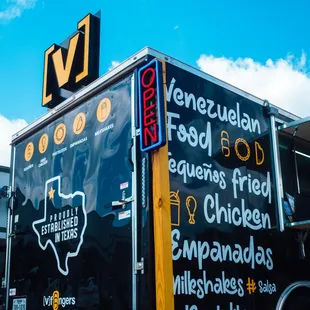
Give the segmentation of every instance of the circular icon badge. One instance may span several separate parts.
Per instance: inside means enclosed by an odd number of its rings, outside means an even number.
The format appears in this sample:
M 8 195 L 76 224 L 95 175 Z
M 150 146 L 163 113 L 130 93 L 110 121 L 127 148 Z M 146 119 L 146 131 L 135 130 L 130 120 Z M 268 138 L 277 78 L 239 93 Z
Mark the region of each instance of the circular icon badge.
M 59 145 L 60 144 L 64 141 L 66 134 L 66 128 L 65 124 L 61 123 L 62 124 L 59 124 L 56 128 L 54 132 L 54 140 L 55 144 Z
M 52 302 L 53 310 L 58 310 L 59 308 L 59 291 L 54 291 L 52 297 L 53 295 Z
M 46 150 L 48 146 L 48 136 L 47 134 L 43 134 L 40 138 L 38 148 L 39 148 L 39 152 L 42 154 L 45 153 Z
M 99 122 L 103 122 L 107 119 L 110 114 L 111 110 L 111 102 L 108 98 L 104 98 L 99 104 L 97 108 L 97 118 Z
M 34 153 L 34 144 L 31 142 L 29 142 L 26 147 L 25 149 L 24 156 L 25 160 L 28 162 L 30 161 Z
M 84 130 L 86 122 L 86 116 L 85 114 L 81 112 L 75 117 L 73 125 L 73 132 L 77 135 L 78 135 Z

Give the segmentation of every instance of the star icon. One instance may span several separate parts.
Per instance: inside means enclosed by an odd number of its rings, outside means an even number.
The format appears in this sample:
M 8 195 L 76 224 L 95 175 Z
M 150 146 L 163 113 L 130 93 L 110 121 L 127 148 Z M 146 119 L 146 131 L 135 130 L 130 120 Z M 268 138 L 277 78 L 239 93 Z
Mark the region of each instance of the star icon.
M 53 197 L 54 199 L 54 196 L 55 190 L 51 187 L 50 191 L 48 193 L 50 201 Z

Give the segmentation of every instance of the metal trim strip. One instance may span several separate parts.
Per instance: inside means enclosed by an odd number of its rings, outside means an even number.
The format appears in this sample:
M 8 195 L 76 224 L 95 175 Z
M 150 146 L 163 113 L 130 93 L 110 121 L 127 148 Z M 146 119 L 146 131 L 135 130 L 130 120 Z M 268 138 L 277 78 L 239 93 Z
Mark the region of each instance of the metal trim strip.
M 7 224 L 7 240 L 6 249 L 5 270 L 5 275 L 6 295 L 6 310 L 8 310 L 9 304 L 9 297 L 10 279 L 11 257 L 11 239 L 10 235 L 12 231 L 13 215 L 14 200 L 15 186 L 15 174 L 16 154 L 16 150 L 15 146 L 12 146 L 12 151 L 11 149 L 12 155 L 11 160 L 12 172 L 10 176 L 10 181 L 12 192 L 12 196 L 9 202 L 10 204 L 10 209 L 8 205 Z
M 137 179 L 137 165 L 136 138 L 137 140 L 136 133 L 136 101 L 135 78 L 135 74 L 133 74 L 131 80 L 131 123 L 132 139 L 133 143 L 132 148 L 132 160 L 134 165 L 132 175 L 132 194 L 133 200 L 131 206 L 132 206 L 131 210 L 132 232 L 132 308 L 133 310 L 137 309 L 137 281 L 136 268 L 136 264 L 138 260 L 137 255 L 137 246 L 138 248 L 137 239 Z
M 278 131 L 280 131 L 287 128 L 298 126 L 302 124 L 310 121 L 310 117 L 306 117 L 306 118 L 296 120 L 292 122 L 291 122 L 278 126 Z

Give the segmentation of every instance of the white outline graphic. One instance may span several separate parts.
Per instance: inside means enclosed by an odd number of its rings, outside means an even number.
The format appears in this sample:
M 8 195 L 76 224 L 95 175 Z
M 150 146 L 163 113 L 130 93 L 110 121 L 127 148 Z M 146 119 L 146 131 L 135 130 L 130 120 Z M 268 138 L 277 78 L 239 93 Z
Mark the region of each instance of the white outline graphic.
M 40 246 L 42 250 L 46 250 L 47 246 L 50 244 L 55 254 L 57 262 L 58 270 L 64 275 L 68 275 L 69 271 L 68 265 L 68 261 L 69 257 L 76 257 L 78 254 L 81 246 L 83 242 L 84 233 L 87 225 L 87 216 L 85 208 L 85 195 L 83 192 L 77 191 L 75 193 L 67 195 L 60 193 L 60 176 L 56 176 L 46 181 L 45 186 L 45 192 L 44 211 L 44 215 L 43 219 L 37 220 L 32 223 L 32 227 L 34 231 L 38 237 L 39 246 Z M 62 269 L 60 265 L 60 260 L 56 249 L 54 244 L 51 239 L 47 240 L 44 247 L 41 242 L 41 237 L 39 231 L 35 227 L 35 225 L 46 221 L 47 207 L 47 196 L 48 184 L 57 180 L 58 180 L 58 195 L 62 198 L 68 199 L 74 197 L 78 195 L 82 196 L 82 208 L 85 219 L 84 225 L 81 232 L 80 239 L 76 252 L 68 252 L 65 259 L 65 270 Z

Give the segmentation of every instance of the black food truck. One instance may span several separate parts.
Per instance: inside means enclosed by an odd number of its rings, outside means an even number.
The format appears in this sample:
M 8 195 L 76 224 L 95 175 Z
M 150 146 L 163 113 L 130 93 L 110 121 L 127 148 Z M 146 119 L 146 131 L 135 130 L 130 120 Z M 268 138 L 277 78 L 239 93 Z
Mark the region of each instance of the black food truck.
M 151 48 L 145 48 L 102 76 L 98 77 L 99 59 L 99 17 L 90 14 L 78 23 L 77 31 L 60 45 L 53 44 L 45 53 L 42 105 L 48 108 L 47 113 L 12 137 L 12 149 L 6 268 L 6 310 L 78 309 L 85 310 L 138 310 L 191 310 L 310 309 L 310 244 L 307 238 L 310 225 L 310 118 L 302 119 L 271 104 Z

